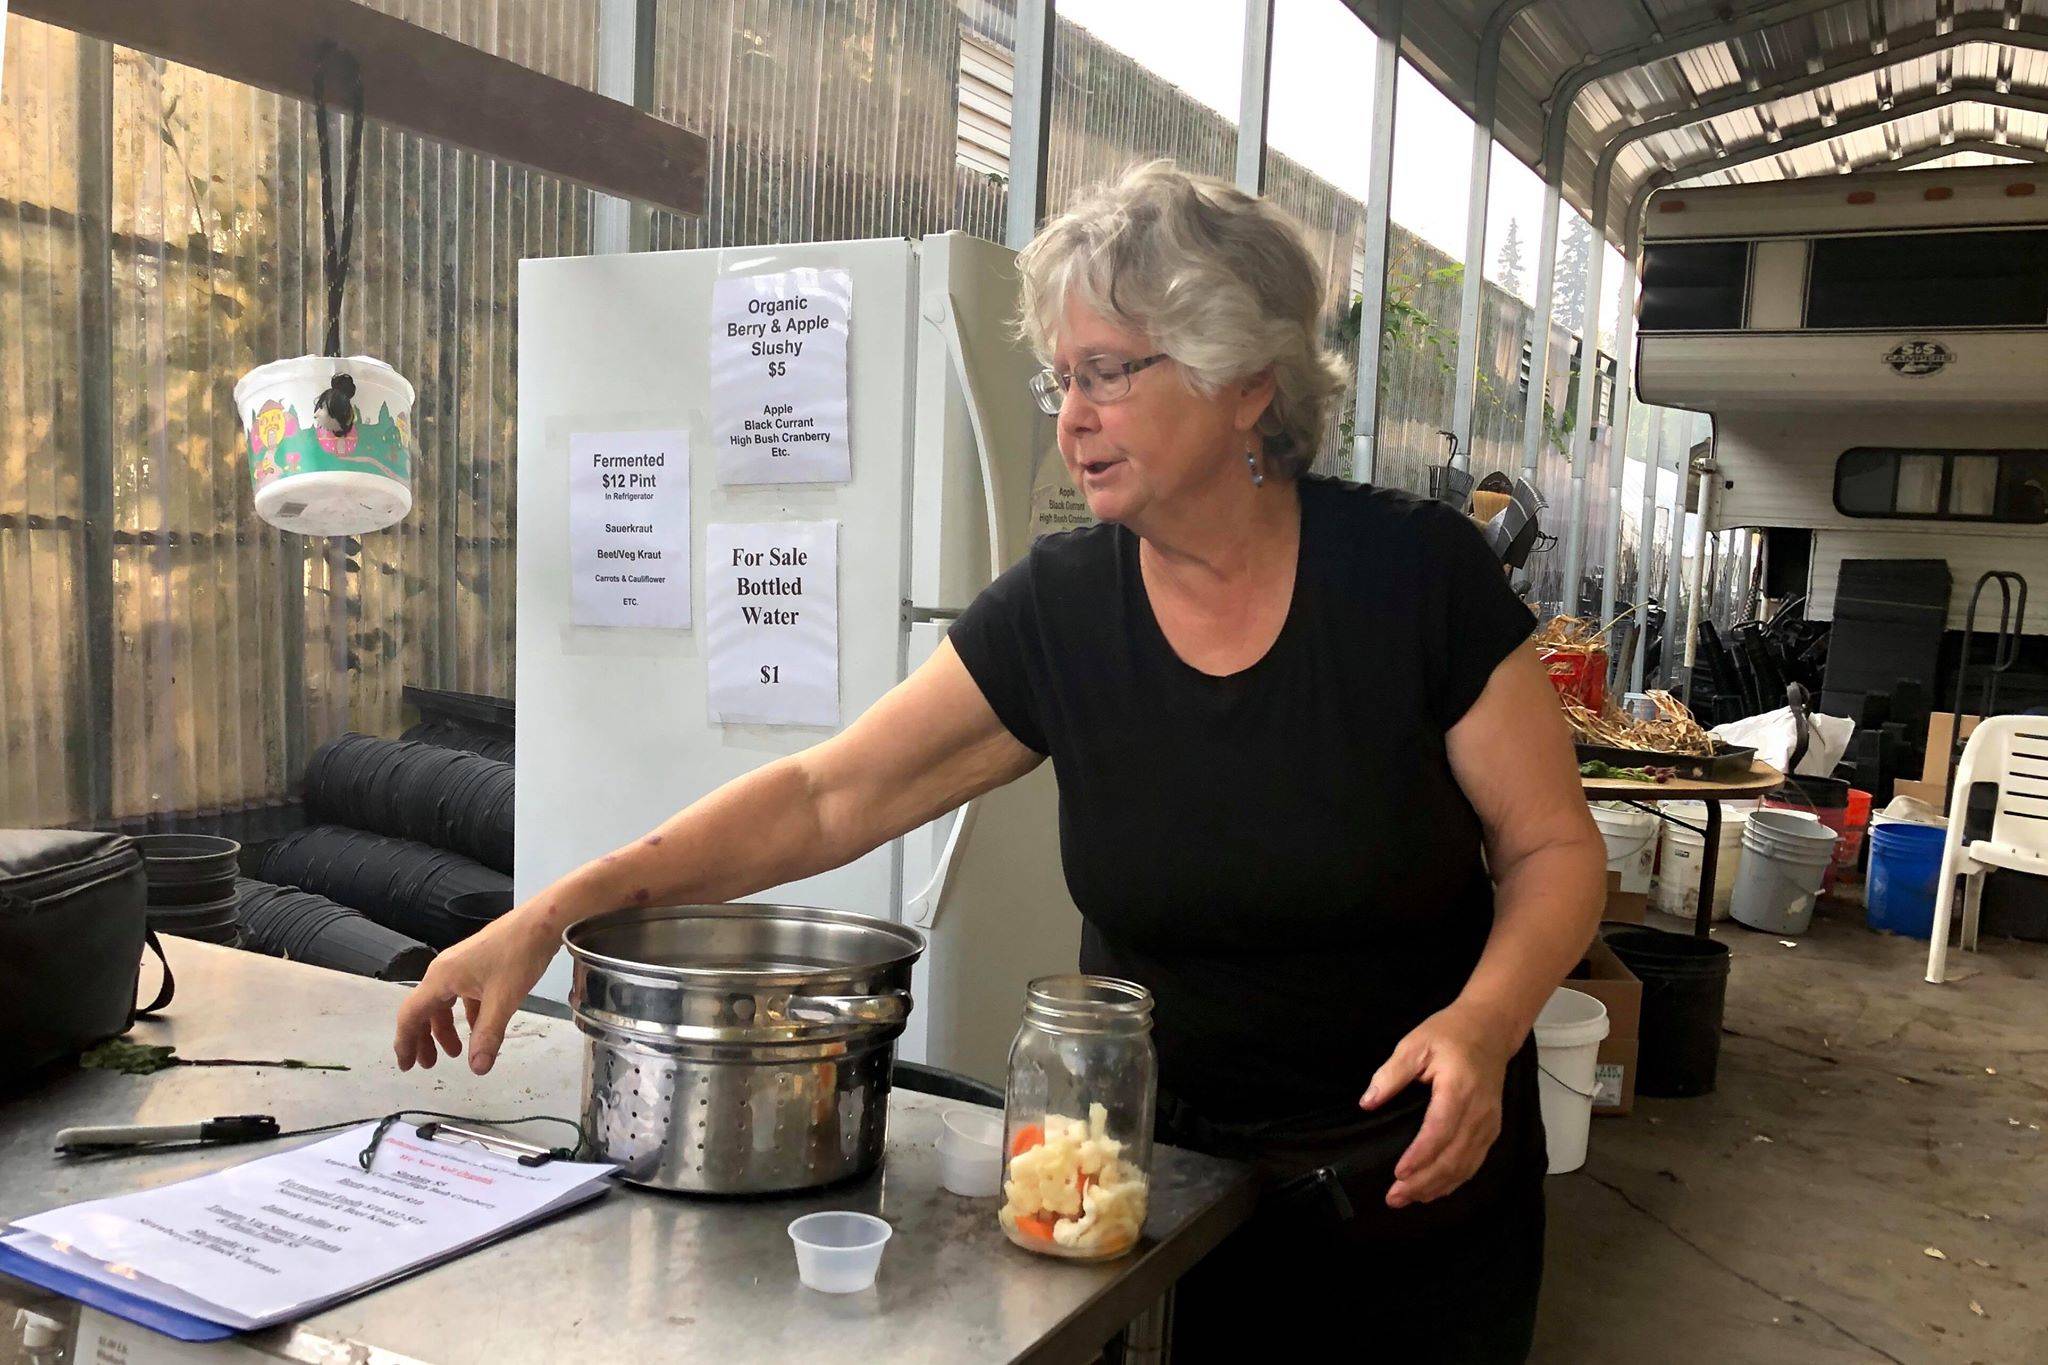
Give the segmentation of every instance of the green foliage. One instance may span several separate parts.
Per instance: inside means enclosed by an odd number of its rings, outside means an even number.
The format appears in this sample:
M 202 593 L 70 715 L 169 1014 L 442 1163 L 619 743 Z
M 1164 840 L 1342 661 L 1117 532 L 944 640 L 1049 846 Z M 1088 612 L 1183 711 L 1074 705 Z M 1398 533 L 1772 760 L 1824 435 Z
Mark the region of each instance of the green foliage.
M 1440 285 L 1461 287 L 1465 268 L 1461 262 L 1415 271 L 1407 267 L 1407 250 L 1389 264 L 1380 338 L 1382 353 L 1392 353 L 1401 347 L 1433 359 L 1440 373 L 1455 374 L 1457 331 L 1443 324 L 1423 306 L 1418 297 L 1426 287 Z M 1559 454 L 1569 450 L 1571 435 L 1569 418 L 1577 388 L 1577 375 L 1572 376 L 1563 414 L 1545 397 L 1542 419 L 1545 439 Z M 1332 346 L 1350 354 L 1362 333 L 1363 296 L 1354 293 L 1347 309 L 1334 321 L 1327 339 Z M 1481 371 L 1476 374 L 1475 408 L 1489 413 L 1505 410 L 1508 399 L 1491 374 Z M 1346 405 L 1338 427 L 1342 445 L 1347 449 L 1355 438 L 1355 394 Z
M 291 1058 L 271 1060 L 215 1059 L 191 1059 L 176 1057 L 174 1046 L 141 1044 L 119 1039 L 112 1039 L 99 1044 L 82 1055 L 81 1063 L 85 1068 L 110 1070 L 132 1075 L 146 1075 L 179 1066 L 241 1066 L 292 1069 L 349 1070 L 347 1065 L 313 1063 Z
M 175 1048 L 168 1045 L 145 1045 L 112 1038 L 97 1045 L 81 1056 L 81 1063 L 85 1068 L 110 1070 L 132 1075 L 147 1075 L 179 1065 L 173 1056 Z

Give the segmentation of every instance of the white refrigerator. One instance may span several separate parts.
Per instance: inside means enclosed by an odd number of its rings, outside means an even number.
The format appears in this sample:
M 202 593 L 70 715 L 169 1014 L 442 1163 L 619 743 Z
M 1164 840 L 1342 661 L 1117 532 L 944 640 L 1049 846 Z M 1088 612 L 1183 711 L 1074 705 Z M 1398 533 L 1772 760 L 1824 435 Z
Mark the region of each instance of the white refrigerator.
M 826 728 L 714 723 L 706 695 L 704 527 L 712 523 L 838 521 L 838 692 L 842 723 L 850 722 L 934 651 L 950 619 L 1037 535 L 1084 516 L 1026 384 L 1037 362 L 1009 334 L 1017 303 L 1013 252 L 982 239 L 951 233 L 930 237 L 522 261 L 519 294 L 519 393 L 516 893 L 523 899 L 584 861 L 639 835 L 726 781 L 824 738 Z M 1054 784 L 1050 765 L 835 871 L 762 892 L 758 899 L 845 909 L 915 925 L 931 944 L 914 982 L 915 1006 L 899 1055 L 1000 1083 L 1029 978 L 1075 969 L 1081 925 L 1060 871 Z M 722 486 L 712 431 L 712 299 L 718 281 L 803 267 L 846 270 L 852 285 L 848 372 L 851 481 Z M 570 442 L 578 433 L 676 430 L 689 433 L 692 627 L 680 630 L 576 625 L 571 607 Z M 540 982 L 540 995 L 566 999 L 570 977 L 564 953 Z

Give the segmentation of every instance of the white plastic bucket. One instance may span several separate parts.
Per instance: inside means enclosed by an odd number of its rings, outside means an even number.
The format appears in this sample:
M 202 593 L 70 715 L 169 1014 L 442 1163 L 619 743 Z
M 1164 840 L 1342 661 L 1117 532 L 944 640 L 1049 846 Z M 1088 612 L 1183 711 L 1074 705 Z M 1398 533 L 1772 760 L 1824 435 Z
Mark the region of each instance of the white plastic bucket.
M 1597 1052 L 1610 1027 L 1605 1005 L 1594 997 L 1560 986 L 1545 1004 L 1533 1028 L 1538 1048 L 1540 1110 L 1544 1125 L 1549 1175 L 1577 1170 L 1585 1162 L 1594 1096 Z
M 1606 844 L 1608 870 L 1620 873 L 1619 891 L 1626 893 L 1646 892 L 1650 889 L 1651 871 L 1655 856 L 1658 819 L 1653 813 L 1617 803 L 1599 803 L 1592 806 L 1592 813 Z
M 1777 934 L 1798 935 L 1810 926 L 1814 905 L 1833 854 L 1837 833 L 1810 816 L 1797 812 L 1763 809 L 1752 814 L 1744 831 L 1742 864 L 1731 907 L 1732 918 L 1749 927 Z
M 305 356 L 275 361 L 250 371 L 235 386 L 234 395 L 246 436 L 256 511 L 263 520 L 284 530 L 307 535 L 359 535 L 391 526 L 407 515 L 413 502 L 410 416 L 415 397 L 413 387 L 389 365 L 372 357 Z M 315 420 L 315 403 L 339 374 L 349 374 L 355 385 L 356 422 L 347 434 L 325 431 Z
M 1651 904 L 1662 913 L 1696 919 L 1705 842 L 1703 834 L 1667 821 L 1661 822 L 1660 851 Z M 1728 919 L 1741 859 L 1742 838 L 1750 812 L 1747 808 L 1724 806 L 1718 844 L 1715 890 L 1709 918 L 1716 921 Z M 1706 814 L 1704 802 L 1663 802 L 1660 809 L 1675 820 L 1704 830 Z

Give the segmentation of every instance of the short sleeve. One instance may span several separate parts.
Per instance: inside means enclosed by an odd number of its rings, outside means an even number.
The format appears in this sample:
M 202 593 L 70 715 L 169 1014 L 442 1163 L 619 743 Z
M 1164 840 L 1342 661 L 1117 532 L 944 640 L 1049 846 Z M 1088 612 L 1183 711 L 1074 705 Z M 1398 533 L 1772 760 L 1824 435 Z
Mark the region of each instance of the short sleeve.
M 1425 543 L 1421 551 L 1429 570 L 1424 599 L 1426 615 L 1421 625 L 1431 708 L 1443 730 L 1450 731 L 1478 699 L 1498 666 L 1531 636 L 1537 620 L 1509 587 L 1503 566 L 1491 551 L 1475 524 L 1444 504 L 1430 504 L 1423 523 Z
M 983 590 L 953 624 L 946 636 L 999 720 L 1020 743 L 1042 755 L 1050 751 L 1029 664 L 1041 651 L 1042 636 L 1037 611 L 1032 555 L 1028 554 Z

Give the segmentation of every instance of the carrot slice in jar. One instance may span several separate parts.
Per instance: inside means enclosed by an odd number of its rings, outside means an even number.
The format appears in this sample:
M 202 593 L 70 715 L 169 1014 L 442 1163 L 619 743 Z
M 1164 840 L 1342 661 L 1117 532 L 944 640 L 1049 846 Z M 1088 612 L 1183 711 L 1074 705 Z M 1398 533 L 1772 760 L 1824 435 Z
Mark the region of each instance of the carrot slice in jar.
M 1014 1157 L 1043 1144 L 1045 1140 L 1043 1128 L 1037 1124 L 1027 1124 L 1018 1129 L 1011 1143 L 1011 1155 Z
M 1025 1235 L 1046 1242 L 1052 1242 L 1054 1238 L 1054 1220 L 1048 1215 L 1033 1215 L 1015 1219 L 1015 1224 L 1018 1230 Z

